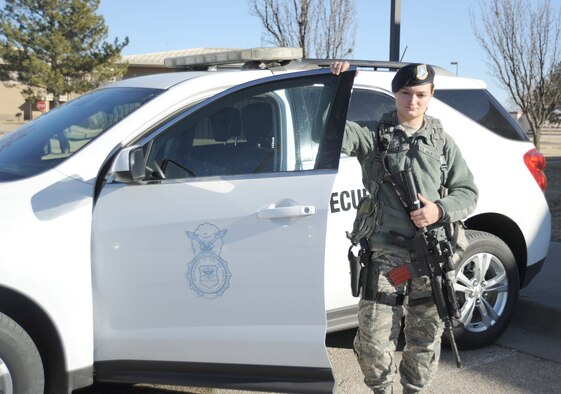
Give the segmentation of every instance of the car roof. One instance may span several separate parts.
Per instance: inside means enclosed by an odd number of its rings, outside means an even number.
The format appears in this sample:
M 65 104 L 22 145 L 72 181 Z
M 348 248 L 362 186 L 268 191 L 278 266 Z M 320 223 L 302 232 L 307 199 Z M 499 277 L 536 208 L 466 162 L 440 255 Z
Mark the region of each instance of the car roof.
M 128 87 L 161 89 L 165 90 L 188 80 L 214 74 L 233 73 L 245 72 L 245 70 L 262 71 L 268 70 L 274 74 L 285 72 L 293 72 L 328 67 L 335 59 L 296 59 L 269 67 L 260 67 L 257 63 L 235 64 L 226 64 L 215 66 L 207 64 L 202 67 L 171 67 L 169 72 L 152 74 L 120 80 L 102 88 Z M 482 81 L 469 78 L 459 77 L 442 67 L 434 66 L 435 72 L 435 80 L 437 89 L 486 89 L 486 84 Z M 387 78 L 393 78 L 393 73 L 408 63 L 402 62 L 359 60 L 346 60 L 362 72 L 358 74 L 378 74 L 384 82 Z
M 171 71 L 167 73 L 161 73 L 129 78 L 118 81 L 104 87 L 109 87 L 113 88 L 118 87 L 137 87 L 144 88 L 167 89 L 182 82 L 208 74 L 207 72 L 175 72 Z

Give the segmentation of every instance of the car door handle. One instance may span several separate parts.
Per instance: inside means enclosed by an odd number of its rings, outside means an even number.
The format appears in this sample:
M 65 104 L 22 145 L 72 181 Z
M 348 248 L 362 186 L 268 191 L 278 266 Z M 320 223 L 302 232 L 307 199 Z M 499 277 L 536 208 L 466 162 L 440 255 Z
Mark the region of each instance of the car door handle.
M 301 206 L 295 205 L 297 206 L 289 206 L 279 207 L 271 206 L 262 210 L 258 211 L 258 217 L 261 219 L 275 219 L 308 216 L 316 214 L 316 207 L 309 205 Z

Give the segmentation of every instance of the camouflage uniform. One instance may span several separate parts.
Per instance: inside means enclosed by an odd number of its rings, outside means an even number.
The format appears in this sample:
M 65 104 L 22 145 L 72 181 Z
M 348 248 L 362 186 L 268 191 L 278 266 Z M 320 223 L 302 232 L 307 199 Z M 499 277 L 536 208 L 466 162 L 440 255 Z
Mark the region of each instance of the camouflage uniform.
M 362 168 L 363 185 L 369 190 L 371 203 L 359 208 L 355 223 L 362 221 L 362 229 L 373 252 L 372 259 L 381 269 L 378 281 L 378 293 L 393 295 L 408 295 L 403 305 L 361 299 L 359 303 L 359 327 L 354 343 L 355 352 L 364 375 L 366 384 L 376 393 L 392 392 L 392 385 L 396 369 L 393 357 L 403 316 L 405 316 L 405 332 L 406 343 L 400 368 L 401 382 L 406 392 L 418 392 L 429 384 L 438 364 L 440 353 L 440 342 L 443 326 L 431 297 L 430 283 L 427 277 L 413 278 L 407 285 L 395 286 L 388 280 L 387 272 L 411 259 L 405 247 L 391 243 L 389 232 L 400 234 L 411 239 L 415 231 L 413 223 L 390 182 L 384 181 L 385 173 L 376 139 L 372 131 L 353 122 L 347 122 L 342 149 L 344 153 L 357 156 Z M 391 132 L 386 157 L 386 167 L 391 174 L 408 168 L 412 169 L 420 193 L 440 206 L 443 215 L 439 222 L 428 227 L 438 229 L 439 237 L 445 237 L 444 225 L 463 219 L 476 208 L 477 190 L 472 175 L 457 146 L 450 136 L 441 131 L 444 140 L 440 151 L 435 147 L 434 138 L 436 128 L 442 128 L 438 120 L 425 114 L 422 128 L 410 138 L 400 124 L 386 129 Z M 393 125 L 397 124 L 396 111 L 384 115 L 382 119 L 393 119 Z M 444 155 L 446 165 L 442 164 L 440 153 Z

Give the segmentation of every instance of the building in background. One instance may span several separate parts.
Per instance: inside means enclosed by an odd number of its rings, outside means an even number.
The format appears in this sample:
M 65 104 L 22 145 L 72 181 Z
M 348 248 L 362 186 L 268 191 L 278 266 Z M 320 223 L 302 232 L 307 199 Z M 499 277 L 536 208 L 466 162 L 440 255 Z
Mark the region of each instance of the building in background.
M 11 122 L 18 123 L 33 119 L 48 111 L 52 106 L 53 97 L 45 94 L 39 100 L 27 101 L 25 97 L 22 93 L 27 86 L 18 82 L 10 81 L 2 81 L 0 84 L 0 122 Z M 170 57 L 175 57 L 193 55 L 202 55 L 216 52 L 220 52 L 231 49 L 217 48 L 195 48 L 189 49 L 160 52 L 123 56 L 123 62 L 127 62 L 129 66 L 123 78 L 128 78 L 156 73 L 173 72 L 177 70 L 164 67 L 164 59 Z M 59 102 L 63 103 L 77 96 L 72 94 L 59 97 Z
M 19 122 L 31 120 L 50 110 L 53 99 L 52 94 L 46 94 L 46 92 L 36 100 L 27 100 L 23 92 L 28 86 L 16 81 L 2 81 L 0 84 L 0 122 Z M 79 95 L 66 94 L 58 97 L 61 104 Z

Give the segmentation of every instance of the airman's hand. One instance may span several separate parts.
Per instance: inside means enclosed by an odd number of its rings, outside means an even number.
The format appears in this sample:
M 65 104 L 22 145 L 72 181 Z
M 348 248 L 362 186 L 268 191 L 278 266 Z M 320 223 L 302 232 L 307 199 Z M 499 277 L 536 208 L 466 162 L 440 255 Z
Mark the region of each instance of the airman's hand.
M 411 219 L 417 228 L 425 227 L 435 223 L 442 217 L 442 213 L 440 207 L 435 203 L 426 199 L 425 197 L 418 193 L 418 197 L 423 206 L 422 208 L 414 211 L 410 213 Z
M 331 70 L 333 74 L 337 75 L 348 70 L 350 66 L 349 62 L 345 61 L 336 61 L 330 65 Z

